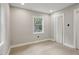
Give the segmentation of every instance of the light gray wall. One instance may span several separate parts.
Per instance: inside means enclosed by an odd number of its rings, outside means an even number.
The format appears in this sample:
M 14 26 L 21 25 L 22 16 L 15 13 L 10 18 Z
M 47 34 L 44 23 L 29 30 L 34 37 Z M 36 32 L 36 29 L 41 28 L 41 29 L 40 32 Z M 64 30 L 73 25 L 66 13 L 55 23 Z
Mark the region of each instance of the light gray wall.
M 10 39 L 9 35 L 10 37 L 10 31 L 9 33 L 10 29 L 10 22 L 9 24 L 10 18 L 9 20 L 10 16 L 9 13 L 10 15 L 9 11 L 10 13 L 9 6 L 8 4 L 1 4 L 1 42 L 3 43 L 0 47 L 0 54 L 2 55 L 3 54 L 7 54 L 9 50 L 10 46 Z
M 40 40 L 47 39 L 49 39 L 51 37 L 50 30 L 51 30 L 50 27 L 50 15 L 36 12 L 32 11 L 29 11 L 27 10 L 14 7 L 11 6 L 10 10 L 11 8 L 11 19 L 10 23 L 11 27 L 10 25 L 11 29 L 11 32 L 10 30 L 11 34 L 11 38 L 10 36 L 11 41 L 11 45 L 15 45 L 25 43 L 35 41 L 39 39 L 37 39 L 37 35 L 41 36 L 40 37 Z M 44 18 L 44 22 L 45 20 L 44 25 L 44 33 L 41 34 L 33 34 L 33 16 L 37 16 L 38 15 L 42 15 Z
M 0 5 L 0 44 L 1 42 L 1 3 Z
M 74 46 L 74 42 L 73 44 L 74 41 L 73 36 L 73 16 L 74 18 L 73 13 L 74 9 L 79 8 L 79 4 L 75 4 L 73 5 L 68 7 L 62 10 L 55 12 L 56 13 L 64 13 L 64 43 L 71 46 Z M 53 24 L 53 17 L 52 17 L 54 13 L 51 15 L 51 17 L 52 23 L 51 22 L 52 27 L 51 28 L 52 30 L 50 31 L 53 31 L 55 30 L 54 29 Z M 70 24 L 70 27 L 68 29 L 67 24 Z M 54 33 L 53 32 L 52 33 L 51 37 L 52 36 L 53 39 Z

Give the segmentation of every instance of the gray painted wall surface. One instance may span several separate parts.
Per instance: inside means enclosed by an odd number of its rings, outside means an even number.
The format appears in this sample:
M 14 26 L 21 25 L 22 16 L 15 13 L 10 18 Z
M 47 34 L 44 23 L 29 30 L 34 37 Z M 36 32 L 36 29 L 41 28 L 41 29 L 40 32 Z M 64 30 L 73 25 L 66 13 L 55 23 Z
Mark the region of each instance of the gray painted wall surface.
M 64 13 L 64 43 L 71 46 L 74 46 L 73 31 L 73 25 L 74 23 L 73 22 L 74 18 L 73 20 L 74 14 L 73 13 L 74 9 L 79 8 L 79 4 L 75 4 L 75 5 L 70 6 L 62 10 L 55 12 L 56 13 Z M 54 38 L 53 35 L 54 37 L 54 32 L 53 34 L 54 28 L 53 23 L 54 25 L 53 21 L 53 17 L 52 17 L 54 13 L 51 15 L 51 22 L 52 20 L 51 25 L 52 25 L 51 29 L 52 33 L 51 31 L 52 34 L 51 37 Z M 67 27 L 67 24 L 70 24 L 70 27 Z M 53 30 L 52 30 L 52 29 L 53 29 Z
M 50 15 L 46 14 L 44 14 L 36 12 L 26 10 L 14 7 L 9 8 L 11 9 L 11 19 L 10 23 L 11 27 L 10 25 L 11 29 L 11 32 L 10 30 L 11 35 L 10 40 L 11 38 L 11 45 L 15 45 L 25 43 L 34 41 L 38 40 L 37 37 L 39 34 L 40 38 L 38 39 L 42 40 L 45 39 L 49 39 L 51 37 L 50 30 L 51 30 L 50 27 L 51 23 L 50 22 Z M 44 33 L 38 34 L 33 34 L 33 16 L 37 16 L 38 15 L 42 15 L 44 18 Z

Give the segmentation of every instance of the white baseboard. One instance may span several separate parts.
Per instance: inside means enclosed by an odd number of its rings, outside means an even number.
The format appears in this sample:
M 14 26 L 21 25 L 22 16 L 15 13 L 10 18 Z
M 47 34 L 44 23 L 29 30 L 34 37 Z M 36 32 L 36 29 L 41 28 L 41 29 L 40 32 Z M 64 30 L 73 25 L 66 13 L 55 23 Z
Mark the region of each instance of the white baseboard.
M 22 46 L 32 44 L 45 41 L 50 40 L 52 39 L 44 39 L 43 40 L 39 40 L 32 42 L 23 43 L 21 44 L 13 45 L 9 48 L 13 48 Z
M 55 39 L 50 39 L 51 41 L 55 41 Z
M 63 44 L 66 46 L 72 48 L 74 48 L 73 45 L 72 45 L 65 43 Z

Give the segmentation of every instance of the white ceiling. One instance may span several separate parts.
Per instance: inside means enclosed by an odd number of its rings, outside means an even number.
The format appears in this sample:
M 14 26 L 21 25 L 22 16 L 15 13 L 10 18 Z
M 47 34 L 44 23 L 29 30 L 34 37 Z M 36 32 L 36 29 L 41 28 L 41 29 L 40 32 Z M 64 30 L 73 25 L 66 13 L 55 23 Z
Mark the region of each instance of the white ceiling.
M 50 13 L 50 10 L 53 10 L 53 12 L 63 9 L 66 7 L 67 7 L 74 4 L 75 3 L 26 3 L 23 5 L 20 4 L 22 3 L 12 3 L 9 5 L 16 7 L 22 8 L 35 11 L 46 13 Z

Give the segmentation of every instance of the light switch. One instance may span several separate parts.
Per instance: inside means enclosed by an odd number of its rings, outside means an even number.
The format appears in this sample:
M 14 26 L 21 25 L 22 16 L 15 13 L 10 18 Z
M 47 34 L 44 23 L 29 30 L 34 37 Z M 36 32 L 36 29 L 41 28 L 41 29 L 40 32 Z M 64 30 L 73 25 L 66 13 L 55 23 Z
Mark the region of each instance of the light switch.
M 70 25 L 71 24 L 67 24 L 68 28 Z

